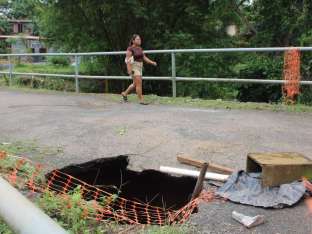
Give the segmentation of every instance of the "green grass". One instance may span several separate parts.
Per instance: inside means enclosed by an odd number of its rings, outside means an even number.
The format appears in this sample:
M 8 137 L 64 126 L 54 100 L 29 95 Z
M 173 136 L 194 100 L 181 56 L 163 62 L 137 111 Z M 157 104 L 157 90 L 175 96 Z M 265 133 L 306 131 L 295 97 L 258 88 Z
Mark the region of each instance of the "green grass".
M 38 206 L 48 215 L 58 221 L 59 224 L 65 229 L 74 234 L 78 233 L 85 234 L 93 233 L 96 234 L 111 232 L 118 232 L 119 228 L 116 223 L 110 222 L 102 222 L 100 223 L 94 220 L 83 218 L 84 214 L 84 209 L 87 210 L 89 215 L 95 215 L 96 212 L 92 205 L 92 202 L 90 203 L 82 199 L 81 191 L 79 185 L 74 191 L 68 194 L 67 199 L 64 199 L 64 196 L 59 195 L 52 192 L 48 191 L 44 193 L 35 201 Z
M 48 156 L 57 156 L 63 154 L 63 150 L 61 146 L 53 147 L 55 146 L 47 146 L 47 145 L 39 147 L 37 141 L 35 140 L 13 141 L 13 142 L 7 140 L 4 140 L 0 141 L 0 151 L 4 151 L 11 155 L 27 155 L 33 157 L 31 158 L 38 161 L 41 160 Z
M 179 97 L 175 98 L 169 97 L 161 97 L 154 95 L 145 95 L 145 101 L 149 103 L 159 105 L 159 104 L 164 105 L 168 105 L 186 107 L 200 108 L 213 109 L 227 109 L 250 110 L 260 110 L 275 111 L 298 112 L 312 112 L 312 106 L 304 105 L 302 104 L 288 105 L 281 103 L 274 104 L 266 103 L 244 102 L 233 101 L 219 100 L 194 99 L 190 97 Z M 108 94 L 103 95 L 108 99 L 112 101 L 117 102 L 121 100 L 120 95 Z M 133 102 L 138 102 L 136 95 L 129 95 L 128 99 L 130 103 Z
M 0 151 L 5 151 L 10 154 L 17 155 L 32 153 L 37 150 L 37 146 L 35 142 L 36 141 L 31 140 L 27 141 L 17 141 L 13 142 L 5 141 L 0 142 Z
M 45 73 L 64 74 L 73 74 L 75 73 L 74 68 L 73 66 L 67 66 L 48 64 L 19 64 L 14 66 L 14 72 L 34 73 Z
M 14 84 L 11 86 L 7 86 L 6 82 L 1 79 L 0 77 L 0 89 L 3 88 L 3 89 L 13 91 L 17 91 L 27 93 L 52 94 L 64 94 L 64 91 L 57 90 L 53 90 L 44 88 L 31 88 L 27 86 L 22 86 Z M 75 95 L 75 92 L 68 92 L 72 95 Z
M 52 64 L 48 62 L 49 63 L 36 64 L 28 63 L 24 63 L 16 64 L 13 69 L 14 72 L 33 73 L 41 73 L 60 74 L 75 74 L 75 67 L 70 65 L 64 65 Z M 80 74 L 87 74 L 89 70 L 88 71 L 88 66 L 85 64 L 80 64 L 79 71 Z
M 3 234 L 14 234 L 11 230 L 4 222 L 0 217 L 0 233 Z
M 161 226 L 163 227 L 155 226 L 149 226 L 145 229 L 143 229 L 139 232 L 142 234 L 185 234 L 196 233 L 196 232 L 193 227 L 191 227 L 187 225 L 173 225 L 171 226 Z

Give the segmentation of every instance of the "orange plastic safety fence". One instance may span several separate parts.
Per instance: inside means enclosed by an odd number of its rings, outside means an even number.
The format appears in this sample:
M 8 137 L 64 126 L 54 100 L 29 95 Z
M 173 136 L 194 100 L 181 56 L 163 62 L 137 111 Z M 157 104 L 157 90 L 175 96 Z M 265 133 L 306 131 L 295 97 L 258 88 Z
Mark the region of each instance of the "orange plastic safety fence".
M 201 201 L 210 201 L 214 199 L 214 192 L 204 192 L 197 198 L 191 201 L 182 208 L 178 210 L 165 209 L 160 207 L 152 206 L 148 204 L 125 199 L 109 192 L 86 183 L 74 177 L 57 170 L 51 172 L 45 181 L 41 180 L 39 175 L 44 168 L 42 165 L 32 163 L 32 162 L 23 158 L 20 158 L 15 161 L 15 166 L 8 168 L 0 168 L 0 172 L 5 175 L 8 181 L 14 186 L 26 188 L 33 193 L 37 192 L 41 193 L 49 191 L 59 194 L 67 203 L 67 207 L 70 208 L 72 204 L 69 201 L 68 192 L 80 186 L 81 197 L 90 204 L 91 202 L 94 212 L 90 212 L 85 202 L 80 204 L 83 211 L 82 218 L 91 219 L 99 221 L 106 220 L 112 220 L 120 223 L 137 224 L 142 224 L 163 225 L 175 223 L 184 223 L 191 215 Z M 10 157 L 4 152 L 0 152 L 0 160 L 5 160 L 6 157 Z M 27 164 L 32 166 L 33 170 L 27 171 L 23 168 Z
M 297 48 L 292 50 L 286 51 L 284 55 L 284 80 L 286 81 L 282 88 L 283 94 L 286 100 L 292 103 L 294 102 L 297 96 L 300 92 L 300 52 Z

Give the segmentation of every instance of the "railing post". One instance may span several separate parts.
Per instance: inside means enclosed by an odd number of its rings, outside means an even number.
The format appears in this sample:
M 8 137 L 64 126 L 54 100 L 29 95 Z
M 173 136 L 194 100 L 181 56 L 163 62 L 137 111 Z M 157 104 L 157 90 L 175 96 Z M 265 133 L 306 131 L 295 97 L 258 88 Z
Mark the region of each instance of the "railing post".
M 12 84 L 12 75 L 13 69 L 11 56 L 8 56 L 9 66 L 9 86 L 13 85 Z
M 175 99 L 176 95 L 176 66 L 175 53 L 173 53 L 175 52 L 171 53 L 171 62 L 172 78 L 172 95 Z
M 76 54 L 75 57 L 75 89 L 76 93 L 79 93 L 79 81 L 78 77 L 79 73 L 79 58 Z
M 34 83 L 33 85 L 34 77 L 32 74 L 31 79 L 31 88 L 34 88 Z

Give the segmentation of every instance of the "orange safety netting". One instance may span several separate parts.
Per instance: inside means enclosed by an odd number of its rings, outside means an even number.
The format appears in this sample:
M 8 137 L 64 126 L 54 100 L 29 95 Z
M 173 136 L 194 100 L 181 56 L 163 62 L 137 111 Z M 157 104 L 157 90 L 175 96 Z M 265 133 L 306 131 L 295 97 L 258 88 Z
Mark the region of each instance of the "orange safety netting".
M 286 81 L 283 86 L 282 89 L 283 94 L 286 100 L 287 101 L 294 102 L 297 96 L 300 92 L 300 51 L 297 49 L 291 49 L 293 50 L 286 51 L 284 55 L 284 80 Z
M 68 192 L 72 191 L 80 185 L 81 196 L 90 202 L 80 204 L 84 214 L 82 218 L 91 219 L 99 221 L 106 220 L 111 220 L 121 223 L 136 224 L 166 225 L 176 223 L 184 223 L 190 216 L 197 207 L 201 201 L 212 201 L 215 193 L 206 191 L 202 193 L 199 197 L 191 201 L 179 210 L 172 210 L 154 206 L 144 203 L 128 200 L 86 183 L 76 178 L 54 169 L 44 181 L 39 175 L 42 174 L 44 167 L 39 164 L 35 164 L 29 160 L 24 158 L 17 158 L 11 166 L 7 168 L 0 168 L 0 173 L 13 185 L 19 188 L 22 188 L 34 193 L 43 193 L 49 191 L 54 192 L 61 195 L 62 199 L 68 199 Z M 13 156 L 8 156 L 5 152 L 0 152 L 0 161 Z M 94 212 L 89 211 L 87 204 L 92 206 Z M 31 170 L 24 170 L 26 165 L 29 169 L 29 165 L 33 166 Z M 102 202 L 105 197 L 105 203 Z

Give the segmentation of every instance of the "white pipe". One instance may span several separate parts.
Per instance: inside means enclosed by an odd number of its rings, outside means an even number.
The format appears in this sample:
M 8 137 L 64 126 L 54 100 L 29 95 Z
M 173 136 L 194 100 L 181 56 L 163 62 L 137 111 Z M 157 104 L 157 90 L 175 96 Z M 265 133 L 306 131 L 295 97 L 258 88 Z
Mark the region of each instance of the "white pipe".
M 169 167 L 164 166 L 160 166 L 160 171 L 163 172 L 176 174 L 181 175 L 196 177 L 196 178 L 199 176 L 200 172 L 198 171 L 185 169 Z M 224 182 L 225 181 L 228 179 L 229 175 L 219 174 L 218 173 L 206 172 L 205 179 L 220 181 Z
M 22 195 L 5 180 L 0 176 L 0 215 L 4 221 L 8 224 L 15 233 L 20 234 L 67 234 L 67 232 L 62 228 L 54 221 L 47 215 Z

